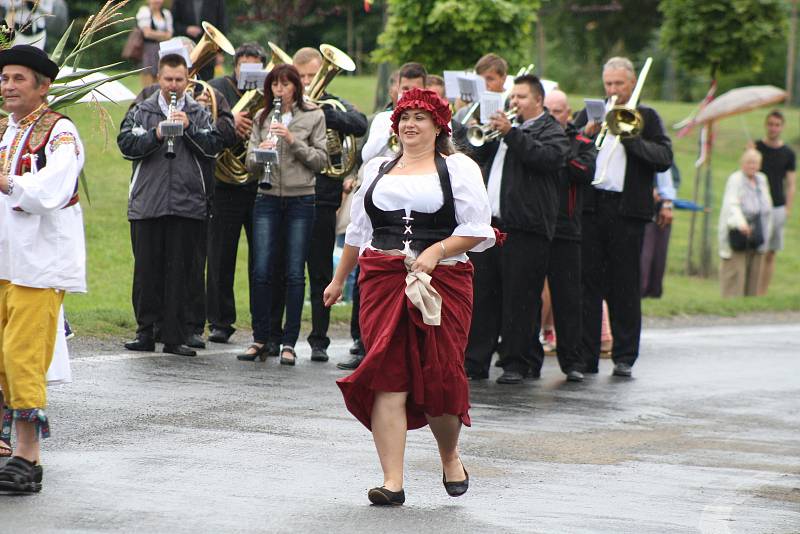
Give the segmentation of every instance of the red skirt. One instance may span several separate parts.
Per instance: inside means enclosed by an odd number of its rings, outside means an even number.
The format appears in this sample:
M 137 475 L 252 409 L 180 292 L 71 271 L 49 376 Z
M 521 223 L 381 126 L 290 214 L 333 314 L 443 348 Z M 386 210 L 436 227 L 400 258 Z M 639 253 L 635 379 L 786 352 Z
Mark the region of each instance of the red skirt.
M 350 375 L 337 381 L 348 410 L 363 424 L 371 430 L 371 415 L 376 391 L 409 393 L 406 409 L 408 430 L 427 426 L 426 415 L 439 416 L 446 414 L 458 416 L 465 425 L 470 426 L 469 409 L 469 387 L 464 368 L 464 357 L 471 322 L 473 293 L 472 284 L 473 264 L 459 262 L 454 265 L 439 265 L 432 274 L 432 285 L 442 297 L 441 324 L 437 326 L 426 325 L 419 310 L 410 302 L 405 293 L 407 271 L 402 256 L 387 255 L 368 249 L 359 257 L 360 273 L 358 284 L 361 298 L 360 321 L 362 338 L 367 354 L 358 368 Z

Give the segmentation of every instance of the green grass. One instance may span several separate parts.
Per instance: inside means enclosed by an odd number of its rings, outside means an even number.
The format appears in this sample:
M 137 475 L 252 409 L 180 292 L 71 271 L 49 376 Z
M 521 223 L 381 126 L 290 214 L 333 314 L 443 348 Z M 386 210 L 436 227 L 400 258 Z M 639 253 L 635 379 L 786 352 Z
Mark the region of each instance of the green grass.
M 87 153 L 86 173 L 89 179 L 92 202 L 83 201 L 88 254 L 88 279 L 90 291 L 89 295 L 69 295 L 67 302 L 68 313 L 77 330 L 83 335 L 113 335 L 130 334 L 135 327 L 130 298 L 133 261 L 130 248 L 129 227 L 126 217 L 128 185 L 132 166 L 121 158 L 115 143 L 116 129 L 128 106 L 106 105 L 114 123 L 106 136 L 98 116 L 89 106 L 73 107 L 67 111 L 79 128 Z M 708 314 L 729 315 L 760 310 L 800 310 L 800 290 L 796 273 L 800 272 L 800 236 L 797 231 L 798 215 L 796 209 L 789 220 L 785 251 L 779 254 L 776 274 L 769 295 L 761 298 L 721 300 L 716 278 L 702 279 L 685 275 L 689 213 L 678 210 L 672 234 L 668 271 L 665 283 L 665 296 L 659 300 L 645 300 L 644 313 L 653 316 L 669 316 L 685 314 Z M 727 176 L 736 169 L 739 156 L 746 141 L 743 124 L 755 139 L 762 135 L 765 110 L 758 110 L 737 118 L 726 119 L 719 124 L 714 158 L 714 180 L 715 202 L 711 223 L 714 249 L 719 199 Z M 367 113 L 372 109 L 375 79 L 371 77 L 340 77 L 332 83 L 331 92 L 346 98 Z M 686 138 L 674 140 L 675 152 L 683 177 L 680 193 L 681 198 L 691 198 L 694 179 L 693 162 L 696 156 L 697 132 Z M 246 265 L 246 246 L 243 239 L 240 247 L 236 285 L 238 318 L 237 326 L 247 328 L 250 320 L 247 298 Z M 669 126 L 686 116 L 693 106 L 687 104 L 655 102 L 654 106 Z M 795 108 L 786 110 L 787 120 L 786 138 L 796 147 L 800 132 L 798 128 L 800 112 Z M 333 311 L 333 322 L 349 321 L 350 306 L 336 306 Z M 574 96 L 573 108 L 580 109 L 582 99 Z M 137 79 L 126 82 L 137 90 Z

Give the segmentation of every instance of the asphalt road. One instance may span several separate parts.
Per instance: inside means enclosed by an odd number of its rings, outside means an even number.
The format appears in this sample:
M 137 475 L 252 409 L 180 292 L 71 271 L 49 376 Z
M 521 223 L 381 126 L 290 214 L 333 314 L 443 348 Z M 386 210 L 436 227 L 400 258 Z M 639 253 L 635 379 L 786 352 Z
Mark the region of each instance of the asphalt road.
M 565 383 L 553 357 L 547 360 L 542 379 L 517 386 L 501 386 L 489 381 L 472 384 L 473 426 L 462 434 L 462 456 L 472 478 L 467 495 L 455 500 L 444 494 L 434 440 L 427 429 L 410 433 L 407 455 L 406 506 L 390 509 L 369 506 L 365 491 L 382 481 L 370 434 L 346 412 L 334 380 L 344 374 L 333 364 L 346 357 L 348 339 L 335 340 L 328 364 L 311 363 L 305 346 L 295 369 L 279 365 L 276 358 L 252 365 L 234 360 L 235 346 L 216 345 L 194 358 L 125 352 L 113 345 L 87 351 L 73 344 L 74 383 L 49 389 L 53 437 L 44 442 L 45 489 L 36 496 L 0 497 L 0 532 L 188 532 L 399 532 L 684 533 L 800 533 L 800 324 L 648 330 L 643 337 L 642 355 L 630 380 L 612 378 L 610 360 L 601 361 L 601 373 L 580 384 Z

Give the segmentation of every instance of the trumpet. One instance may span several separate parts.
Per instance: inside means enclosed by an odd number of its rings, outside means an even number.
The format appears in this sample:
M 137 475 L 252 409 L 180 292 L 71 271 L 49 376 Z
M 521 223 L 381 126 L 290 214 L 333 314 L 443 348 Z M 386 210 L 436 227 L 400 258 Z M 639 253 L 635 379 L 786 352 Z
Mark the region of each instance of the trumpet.
M 277 144 L 273 149 L 262 149 L 258 148 L 254 149 L 255 158 L 257 163 L 262 163 L 264 167 L 263 174 L 258 183 L 258 188 L 263 191 L 271 189 L 272 185 L 273 166 L 279 163 L 278 157 Z M 277 143 L 278 139 L 276 134 L 272 131 L 273 127 L 282 120 L 282 113 L 281 109 L 282 103 L 281 98 L 275 98 L 273 101 L 273 114 L 267 139 Z
M 184 128 L 183 122 L 171 119 L 176 110 L 177 102 L 177 92 L 170 92 L 170 100 L 167 113 L 167 118 L 159 123 L 159 131 L 162 137 L 166 137 L 167 141 L 167 149 L 165 155 L 166 159 L 174 159 L 176 156 L 174 149 L 174 141 L 175 137 L 183 136 Z
M 483 146 L 488 141 L 494 140 L 500 137 L 501 133 L 493 128 L 489 123 L 484 125 L 474 125 L 468 128 L 466 136 L 468 141 L 472 146 L 477 147 Z M 503 113 L 512 124 L 516 120 L 519 108 L 515 107 Z

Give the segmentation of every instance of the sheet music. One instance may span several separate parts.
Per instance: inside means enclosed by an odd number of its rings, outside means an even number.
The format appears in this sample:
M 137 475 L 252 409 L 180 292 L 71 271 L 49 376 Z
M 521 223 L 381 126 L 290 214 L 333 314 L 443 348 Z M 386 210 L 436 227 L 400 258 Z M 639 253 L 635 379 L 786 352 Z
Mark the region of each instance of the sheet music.
M 503 111 L 504 105 L 503 93 L 490 92 L 488 91 L 483 93 L 480 99 L 480 123 L 484 125 L 488 123 L 492 115 L 499 111 Z
M 462 74 L 457 77 L 459 88 L 460 98 L 466 102 L 473 102 L 479 100 L 482 94 L 486 91 L 485 80 L 481 77 L 473 73 Z
M 243 63 L 240 67 L 240 72 L 237 85 L 239 90 L 262 89 L 267 75 L 267 73 L 260 63 Z
M 587 115 L 587 120 L 602 123 L 606 113 L 606 104 L 604 100 L 600 99 L 593 99 L 588 98 L 584 99 Z
M 467 74 L 465 71 L 451 71 L 445 70 L 443 73 L 443 77 L 445 81 L 445 95 L 447 99 L 454 100 L 462 97 L 459 87 L 458 77 Z

